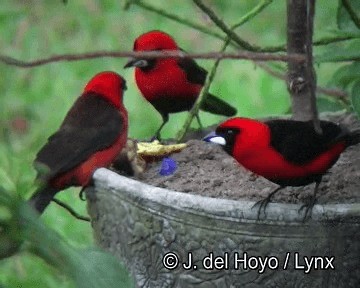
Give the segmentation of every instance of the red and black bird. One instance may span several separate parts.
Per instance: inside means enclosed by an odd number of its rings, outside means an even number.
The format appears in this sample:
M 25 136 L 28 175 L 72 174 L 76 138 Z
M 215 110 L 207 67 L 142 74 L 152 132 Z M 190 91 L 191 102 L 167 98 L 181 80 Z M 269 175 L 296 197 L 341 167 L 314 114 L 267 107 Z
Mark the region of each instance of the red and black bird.
M 71 186 L 80 186 L 85 187 L 90 184 L 93 172 L 98 168 L 109 166 L 125 145 L 127 140 L 128 122 L 127 112 L 123 104 L 123 93 L 126 88 L 126 82 L 121 76 L 113 72 L 103 72 L 96 75 L 88 82 L 82 94 L 76 101 L 66 116 L 58 131 L 52 135 L 38 153 L 34 162 L 34 166 L 38 171 L 38 178 L 43 186 L 29 199 L 30 204 L 41 214 L 53 198 L 56 193 Z
M 265 213 L 266 207 L 275 193 L 286 186 L 304 186 L 314 182 L 316 183 L 313 196 L 310 202 L 301 208 L 306 208 L 304 220 L 316 201 L 316 194 L 323 175 L 334 165 L 343 151 L 348 147 L 360 143 L 360 130 L 350 131 L 346 128 L 329 121 L 321 121 L 322 134 L 318 134 L 314 129 L 313 121 L 305 122 L 290 120 L 273 120 L 262 122 L 246 118 L 232 118 L 219 125 L 214 134 L 208 136 L 205 140 L 223 145 L 224 149 L 243 166 L 254 173 L 264 177 L 280 186 L 268 195 L 266 199 L 259 201 L 256 205 L 260 205 L 258 217 L 263 207 Z
M 123 68 L 135 67 L 135 79 L 138 87 L 145 99 L 150 102 L 153 106 L 162 116 L 163 122 L 156 133 L 156 137 L 160 137 L 160 131 L 169 119 L 169 113 L 173 113 L 190 110 L 197 98 L 206 80 L 207 71 L 201 67 L 191 58 L 183 58 L 177 59 L 173 58 L 143 59 L 137 58 L 129 61 Z M 169 35 L 160 31 L 150 31 L 140 36 L 134 41 L 133 51 L 144 51 L 183 50 L 179 48 L 173 38 Z M 228 116 L 234 116 L 237 110 L 222 100 L 208 93 L 205 103 L 202 104 L 201 109 L 210 113 Z

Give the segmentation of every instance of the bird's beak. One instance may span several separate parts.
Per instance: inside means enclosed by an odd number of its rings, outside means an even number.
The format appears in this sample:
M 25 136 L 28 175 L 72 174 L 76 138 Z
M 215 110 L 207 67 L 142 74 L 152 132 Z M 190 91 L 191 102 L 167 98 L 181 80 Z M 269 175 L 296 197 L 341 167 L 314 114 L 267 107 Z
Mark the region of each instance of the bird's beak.
M 211 132 L 211 133 L 204 137 L 202 141 L 214 143 L 219 145 L 224 146 L 226 145 L 226 141 L 224 137 L 221 135 L 214 132 Z
M 139 67 L 139 68 L 148 66 L 148 61 L 144 59 L 139 59 L 133 58 L 135 59 L 130 59 L 127 64 L 123 67 L 126 68 L 135 67 Z

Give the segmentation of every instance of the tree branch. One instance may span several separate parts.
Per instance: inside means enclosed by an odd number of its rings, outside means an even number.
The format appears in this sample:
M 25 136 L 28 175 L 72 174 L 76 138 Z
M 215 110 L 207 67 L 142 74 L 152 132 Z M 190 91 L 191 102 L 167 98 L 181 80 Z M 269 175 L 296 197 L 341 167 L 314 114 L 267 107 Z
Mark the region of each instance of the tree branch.
M 323 55 L 319 55 L 319 56 L 315 58 L 315 62 L 320 64 L 321 63 L 326 63 L 345 62 L 360 61 L 360 52 L 357 51 L 353 53 L 350 50 L 347 55 L 338 54 L 338 56 L 335 51 L 334 54 L 335 55 L 329 55 L 327 54 Z M 355 53 L 359 55 L 352 55 L 350 54 L 355 54 Z
M 134 4 L 149 11 L 156 13 L 165 17 L 169 19 L 177 22 L 192 28 L 201 32 L 212 36 L 216 38 L 224 41 L 226 40 L 226 36 L 221 35 L 221 34 L 214 31 L 205 26 L 203 26 L 194 22 L 193 22 L 188 18 L 184 18 L 179 16 L 175 14 L 170 13 L 166 10 L 164 9 L 158 8 L 148 3 L 144 3 L 143 1 L 137 0 L 130 0 L 128 4 Z
M 136 5 L 146 10 L 156 13 L 176 22 L 194 29 L 221 40 L 226 41 L 226 37 L 212 30 L 205 26 L 201 25 L 186 18 L 184 18 L 148 3 L 144 3 L 143 1 L 139 0 L 128 0 L 125 4 L 125 10 L 132 4 Z M 352 39 L 359 38 L 359 34 L 349 34 L 345 35 L 339 35 L 332 37 L 327 36 L 318 39 L 314 41 L 313 45 L 318 46 L 325 45 L 338 42 L 351 40 Z M 279 52 L 286 51 L 286 47 L 285 43 L 280 45 L 271 47 L 263 47 L 261 52 Z M 239 48 L 238 44 L 234 42 L 231 42 L 230 45 Z
M 207 14 L 212 21 L 232 40 L 238 44 L 241 47 L 249 51 L 256 51 L 258 52 L 263 51 L 261 47 L 255 46 L 247 42 L 241 38 L 230 28 L 217 16 L 215 12 L 205 5 L 202 1 L 203 0 L 193 0 L 193 1 L 203 12 Z M 270 51 L 272 49 L 270 49 L 266 51 Z
M 313 45 L 316 46 L 328 45 L 329 44 L 334 43 L 351 40 L 353 39 L 360 38 L 360 36 L 359 34 L 349 33 L 343 32 L 342 35 L 333 36 L 333 37 L 326 36 L 318 39 L 313 42 Z
M 312 63 L 312 34 L 313 30 L 314 0 L 287 0 L 287 41 L 288 45 L 287 50 L 289 54 L 296 53 L 306 55 L 307 61 L 300 64 L 290 61 L 288 63 L 288 87 L 291 97 L 293 119 L 303 121 L 313 120 L 315 129 L 319 132 L 321 131 L 317 114 L 315 94 L 315 74 Z
M 246 52 L 242 51 L 229 53 L 214 52 L 202 53 L 187 53 L 180 51 L 168 50 L 170 51 L 148 51 L 142 52 L 124 51 L 126 52 L 118 51 L 100 51 L 76 54 L 67 54 L 51 56 L 50 57 L 31 61 L 24 61 L 0 54 L 0 62 L 9 65 L 25 68 L 29 68 L 48 64 L 50 63 L 66 61 L 75 61 L 99 58 L 123 58 L 134 57 L 146 59 L 153 58 L 187 58 L 185 57 L 196 59 L 244 59 L 262 61 L 279 61 L 286 62 L 290 60 L 299 63 L 305 61 L 305 56 L 296 54 L 292 55 L 278 54 L 262 53 Z
M 183 126 L 178 133 L 176 138 L 179 143 L 185 136 L 188 130 L 195 115 L 197 115 L 202 103 L 203 103 L 208 95 L 209 89 L 214 77 L 218 66 L 220 62 L 220 59 L 217 59 L 212 68 L 207 78 L 200 94 L 198 98 L 194 104 L 191 110 L 189 111 L 187 119 L 185 121 Z M 241 18 L 240 21 L 232 26 L 231 29 L 235 29 L 240 26 L 249 21 L 261 12 L 265 7 L 269 5 L 272 1 L 264 0 L 261 2 L 250 11 Z M 229 44 L 230 44 L 231 40 L 228 36 L 222 48 L 219 53 L 223 53 L 226 49 Z
M 327 88 L 319 86 L 317 86 L 316 89 L 317 92 L 320 93 L 336 98 L 343 102 L 344 104 L 349 105 L 350 103 L 349 98 L 348 100 L 349 95 L 344 91 L 339 89 Z M 285 81 L 287 80 L 287 78 L 286 74 L 284 74 L 273 69 L 268 65 L 264 63 L 258 62 L 256 62 L 256 65 L 260 67 L 269 74 L 274 77 Z
M 282 44 L 282 45 L 266 47 L 260 47 L 249 43 L 241 38 L 218 17 L 215 12 L 208 7 L 200 0 L 193 0 L 196 5 L 209 16 L 210 19 L 229 37 L 237 44 L 241 47 L 249 51 L 256 52 L 268 52 L 270 53 L 275 52 L 286 51 L 286 45 Z M 354 39 L 360 36 L 357 34 L 348 34 L 346 35 L 338 35 L 334 37 L 328 37 L 328 36 L 315 40 L 313 44 L 319 46 Z M 273 1 L 269 1 L 271 2 L 267 4 L 269 4 Z
M 189 111 L 188 116 L 183 126 L 176 136 L 177 142 L 179 142 L 183 139 L 187 132 L 194 117 L 198 112 L 201 106 L 201 105 L 206 98 L 207 95 L 212 81 L 216 73 L 216 71 L 221 59 L 217 59 L 214 64 L 210 72 L 207 76 L 206 80 L 202 89 L 199 96 L 198 97 L 191 110 Z M 230 42 L 230 38 L 228 41 L 227 40 L 220 51 L 224 51 Z
M 322 129 L 320 125 L 320 121 L 318 115 L 317 107 L 316 102 L 316 82 L 317 82 L 315 70 L 313 66 L 313 47 L 312 43 L 314 22 L 315 8 L 315 0 L 307 0 L 307 17 L 306 26 L 307 30 L 306 37 L 306 59 L 307 57 L 306 66 L 306 73 L 309 89 L 311 105 L 312 120 L 313 120 L 315 130 L 320 134 L 322 133 Z
M 350 105 L 349 96 L 345 91 L 338 89 L 327 88 L 319 86 L 317 86 L 316 89 L 317 92 L 320 93 L 337 98 L 347 105 Z
M 272 0 L 263 0 L 256 6 L 241 18 L 239 22 L 231 26 L 231 30 L 233 30 L 241 26 L 252 19 L 261 12 L 270 4 L 274 1 Z M 228 41 L 229 36 L 228 38 L 224 40 L 227 41 Z

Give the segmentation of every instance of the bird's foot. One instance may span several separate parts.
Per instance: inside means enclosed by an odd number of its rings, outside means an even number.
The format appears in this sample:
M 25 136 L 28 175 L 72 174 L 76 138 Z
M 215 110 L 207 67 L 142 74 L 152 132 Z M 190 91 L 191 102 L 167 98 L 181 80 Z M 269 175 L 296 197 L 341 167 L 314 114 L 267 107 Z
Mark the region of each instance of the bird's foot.
M 160 143 L 161 141 L 161 136 L 160 131 L 156 133 L 150 138 L 149 142 L 152 142 L 158 140 Z
M 261 210 L 263 210 L 264 215 L 266 218 L 266 211 L 265 213 L 266 208 L 269 203 L 271 199 L 271 197 L 268 197 L 264 199 L 256 202 L 252 207 L 251 209 L 255 208 L 255 207 L 259 206 L 258 212 L 257 215 L 257 220 L 261 219 L 260 218 Z
M 80 220 L 88 222 L 92 222 L 91 221 L 90 217 L 85 216 L 81 215 L 75 211 L 72 207 L 61 201 L 55 198 L 53 198 L 52 201 L 60 206 L 66 210 L 73 216 L 77 219 Z
M 311 218 L 312 210 L 317 201 L 317 198 L 313 196 L 310 197 L 306 199 L 304 204 L 302 205 L 298 211 L 299 215 L 303 209 L 305 209 L 305 213 L 303 219 L 303 223 L 307 221 L 307 220 Z
M 85 187 L 82 187 L 82 188 L 79 193 L 79 196 L 80 200 L 85 201 L 86 201 L 86 197 L 84 191 L 85 191 Z
M 280 186 L 277 188 L 269 194 L 266 198 L 255 203 L 252 208 L 254 208 L 256 206 L 260 206 L 258 211 L 257 218 L 259 220 L 262 208 L 264 212 L 264 216 L 266 217 L 266 213 L 265 212 L 266 208 L 274 194 L 278 192 L 279 191 L 285 187 L 282 186 Z

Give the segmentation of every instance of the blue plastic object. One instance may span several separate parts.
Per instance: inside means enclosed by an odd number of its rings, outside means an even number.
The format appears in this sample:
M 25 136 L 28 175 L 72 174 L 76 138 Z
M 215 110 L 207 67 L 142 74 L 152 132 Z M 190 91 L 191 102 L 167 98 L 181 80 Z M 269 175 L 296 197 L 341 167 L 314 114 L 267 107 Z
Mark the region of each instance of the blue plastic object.
M 175 160 L 169 157 L 164 157 L 162 161 L 161 166 L 159 173 L 160 175 L 164 176 L 168 176 L 172 174 L 176 171 L 177 167 L 177 164 Z

